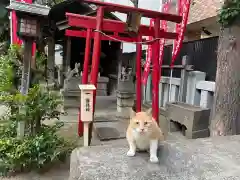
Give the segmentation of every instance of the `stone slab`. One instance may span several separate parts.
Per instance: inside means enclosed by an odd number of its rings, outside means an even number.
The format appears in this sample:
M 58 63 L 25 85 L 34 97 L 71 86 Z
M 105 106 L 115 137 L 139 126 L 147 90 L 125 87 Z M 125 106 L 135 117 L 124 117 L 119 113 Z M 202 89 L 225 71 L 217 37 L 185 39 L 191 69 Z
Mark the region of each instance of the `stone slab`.
M 98 136 L 101 141 L 106 141 L 115 139 L 126 138 L 124 137 L 125 136 L 121 137 L 119 132 L 116 128 L 112 127 L 98 127 L 100 128 L 96 128 L 96 132 Z
M 81 97 L 81 93 L 79 89 L 78 91 L 76 90 L 72 90 L 66 91 L 62 90 L 61 93 L 65 98 L 69 98 L 71 97 L 79 99 Z M 103 90 L 98 88 L 96 92 L 97 94 L 95 95 L 100 96 L 107 96 L 107 89 Z
M 162 144 L 159 149 L 160 164 L 151 164 L 148 160 L 150 156 L 146 153 L 137 154 L 135 157 L 127 157 L 126 153 L 128 149 L 126 143 L 114 144 L 84 148 L 78 148 L 73 151 L 71 156 L 70 175 L 69 180 L 131 180 L 210 180 L 235 180 L 240 179 L 240 155 L 239 151 L 240 147 L 240 136 L 234 136 L 230 137 L 223 137 L 211 139 L 183 140 L 185 141 L 168 141 Z
M 110 107 L 112 110 L 113 106 L 116 110 L 116 101 L 117 103 L 116 97 L 110 96 L 96 96 L 96 110 L 98 109 L 102 109 L 109 110 Z M 70 97 L 68 98 L 64 98 L 64 108 L 68 109 L 71 108 L 78 108 L 80 104 L 80 97 Z
M 98 122 L 94 123 L 94 126 L 96 130 L 96 133 L 100 139 L 100 140 L 104 141 L 104 140 L 121 139 L 126 137 L 126 130 L 128 125 L 128 121 L 124 120 L 118 120 L 120 121 L 110 122 Z
M 116 117 L 116 113 L 112 114 L 114 113 L 109 112 L 109 115 L 107 116 L 103 116 L 95 115 L 94 120 L 94 122 L 115 122 L 121 120 L 121 119 Z

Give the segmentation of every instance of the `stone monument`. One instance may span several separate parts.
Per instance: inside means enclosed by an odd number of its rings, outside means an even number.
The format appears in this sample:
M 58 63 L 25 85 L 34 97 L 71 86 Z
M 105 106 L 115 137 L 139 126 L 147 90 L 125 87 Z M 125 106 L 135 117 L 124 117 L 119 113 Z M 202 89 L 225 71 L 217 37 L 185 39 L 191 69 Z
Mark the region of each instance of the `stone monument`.
M 82 80 L 82 73 L 80 70 L 80 63 L 76 63 L 75 66 L 75 67 L 72 71 L 69 66 L 68 71 L 65 75 L 66 79 L 64 81 L 64 85 L 62 90 L 61 91 L 63 98 L 64 104 L 64 108 L 78 108 L 79 106 L 80 95 L 79 84 L 81 84 Z M 97 96 L 107 96 L 107 87 L 109 80 L 109 78 L 107 77 L 101 77 L 99 72 L 99 74 L 97 88 Z M 87 78 L 90 79 L 90 76 Z

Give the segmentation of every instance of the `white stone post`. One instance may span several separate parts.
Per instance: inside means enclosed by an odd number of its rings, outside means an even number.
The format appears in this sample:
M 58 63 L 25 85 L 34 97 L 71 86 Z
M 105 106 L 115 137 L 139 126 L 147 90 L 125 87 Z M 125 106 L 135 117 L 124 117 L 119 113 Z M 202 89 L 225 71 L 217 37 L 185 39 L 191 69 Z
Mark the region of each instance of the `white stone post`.
M 164 83 L 163 86 L 163 92 L 162 90 L 163 94 L 163 107 L 165 108 L 167 101 L 168 103 L 169 95 L 169 89 L 170 87 L 168 83 Z
M 177 100 L 178 92 L 178 87 L 175 85 L 171 85 L 171 90 L 170 94 L 171 92 L 171 97 L 170 102 L 175 102 Z
M 200 93 L 197 91 L 196 86 L 199 83 L 197 82 L 203 81 L 205 80 L 206 74 L 205 72 L 197 71 L 191 71 L 193 72 L 189 72 L 187 86 L 187 95 L 186 102 L 189 104 L 196 105 L 200 105 L 198 104 L 200 100 Z
M 213 104 L 213 98 L 215 90 L 215 82 L 207 81 L 201 81 L 197 84 L 196 88 L 201 91 L 200 102 L 200 106 L 204 108 L 211 108 Z
M 93 91 L 97 89 L 96 88 L 94 85 L 90 84 L 91 85 L 85 84 L 80 84 L 79 87 L 81 91 L 81 101 L 80 105 L 81 113 L 80 111 L 81 117 L 81 121 L 83 122 L 84 128 L 84 145 L 85 147 L 90 145 L 89 138 L 90 133 L 92 133 L 93 132 L 89 132 L 89 125 L 93 120 Z
M 213 104 L 213 93 L 208 91 L 202 90 L 201 89 L 201 93 L 200 106 L 204 108 L 211 108 L 212 104 Z

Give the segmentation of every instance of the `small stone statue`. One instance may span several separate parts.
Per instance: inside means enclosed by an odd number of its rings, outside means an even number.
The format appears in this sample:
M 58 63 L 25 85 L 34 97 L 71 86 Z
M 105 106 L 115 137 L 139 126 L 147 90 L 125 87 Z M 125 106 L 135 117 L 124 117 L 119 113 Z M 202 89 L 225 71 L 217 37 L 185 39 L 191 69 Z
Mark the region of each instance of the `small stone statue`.
M 132 68 L 128 67 L 124 67 L 124 65 L 121 70 L 121 78 L 120 76 L 121 81 L 128 81 L 129 80 L 131 75 L 132 75 Z
M 125 80 L 126 70 L 127 69 L 123 66 L 121 69 L 121 74 L 120 78 L 123 82 Z
M 68 80 L 73 77 L 75 76 L 79 77 L 77 76 L 80 76 L 79 70 L 80 66 L 80 63 L 75 63 L 75 67 L 72 71 L 70 67 L 68 67 L 68 70 L 66 74 L 66 80 Z

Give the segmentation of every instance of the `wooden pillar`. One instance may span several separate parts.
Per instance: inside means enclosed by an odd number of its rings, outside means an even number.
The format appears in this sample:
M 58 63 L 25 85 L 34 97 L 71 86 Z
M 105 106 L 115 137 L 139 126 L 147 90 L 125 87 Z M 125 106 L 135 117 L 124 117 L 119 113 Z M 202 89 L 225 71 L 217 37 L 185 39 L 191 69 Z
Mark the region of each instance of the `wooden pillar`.
M 32 45 L 33 41 L 30 39 L 26 39 L 24 42 L 24 50 L 23 67 L 21 83 L 21 88 L 20 90 L 22 94 L 26 95 L 28 92 L 28 91 L 30 84 L 31 67 L 32 57 L 32 53 L 31 48 L 32 50 Z
M 87 34 L 85 48 L 84 64 L 83 68 L 82 83 L 83 84 L 87 84 L 88 82 L 88 70 L 90 57 L 91 45 L 91 29 L 87 29 Z M 83 123 L 81 119 L 80 109 L 79 107 L 79 111 L 78 128 L 78 135 L 81 136 L 83 135 L 84 131 L 84 127 Z M 89 133 L 91 133 L 91 129 L 90 131 Z M 87 136 L 89 137 L 90 134 Z M 90 126 L 91 128 L 91 125 Z
M 69 67 L 70 67 L 71 55 L 71 37 L 67 37 L 67 41 L 66 54 L 65 67 L 64 68 L 65 72 L 67 72 Z
M 179 94 L 179 99 L 177 99 L 181 102 L 186 102 L 187 86 L 187 81 L 188 77 L 186 76 L 188 75 L 187 68 L 188 63 L 189 65 L 189 60 L 187 56 L 183 56 L 182 62 L 183 68 L 181 71 L 181 80 Z
M 21 82 L 21 86 L 20 90 L 21 94 L 26 95 L 28 94 L 29 86 L 30 88 L 31 76 L 31 71 L 32 53 L 32 46 L 33 42 L 32 39 L 25 39 L 24 42 L 24 53 L 23 64 L 22 77 Z M 17 132 L 17 136 L 20 138 L 22 138 L 24 137 L 25 123 L 24 121 L 19 121 L 21 122 L 18 122 Z M 19 110 L 20 111 L 22 111 L 21 107 Z M 27 112 L 23 112 L 21 113 L 25 113 Z
M 48 41 L 48 51 L 47 66 L 47 71 L 48 83 L 50 84 L 54 83 L 54 75 L 55 59 L 55 43 L 53 38 L 49 38 Z

